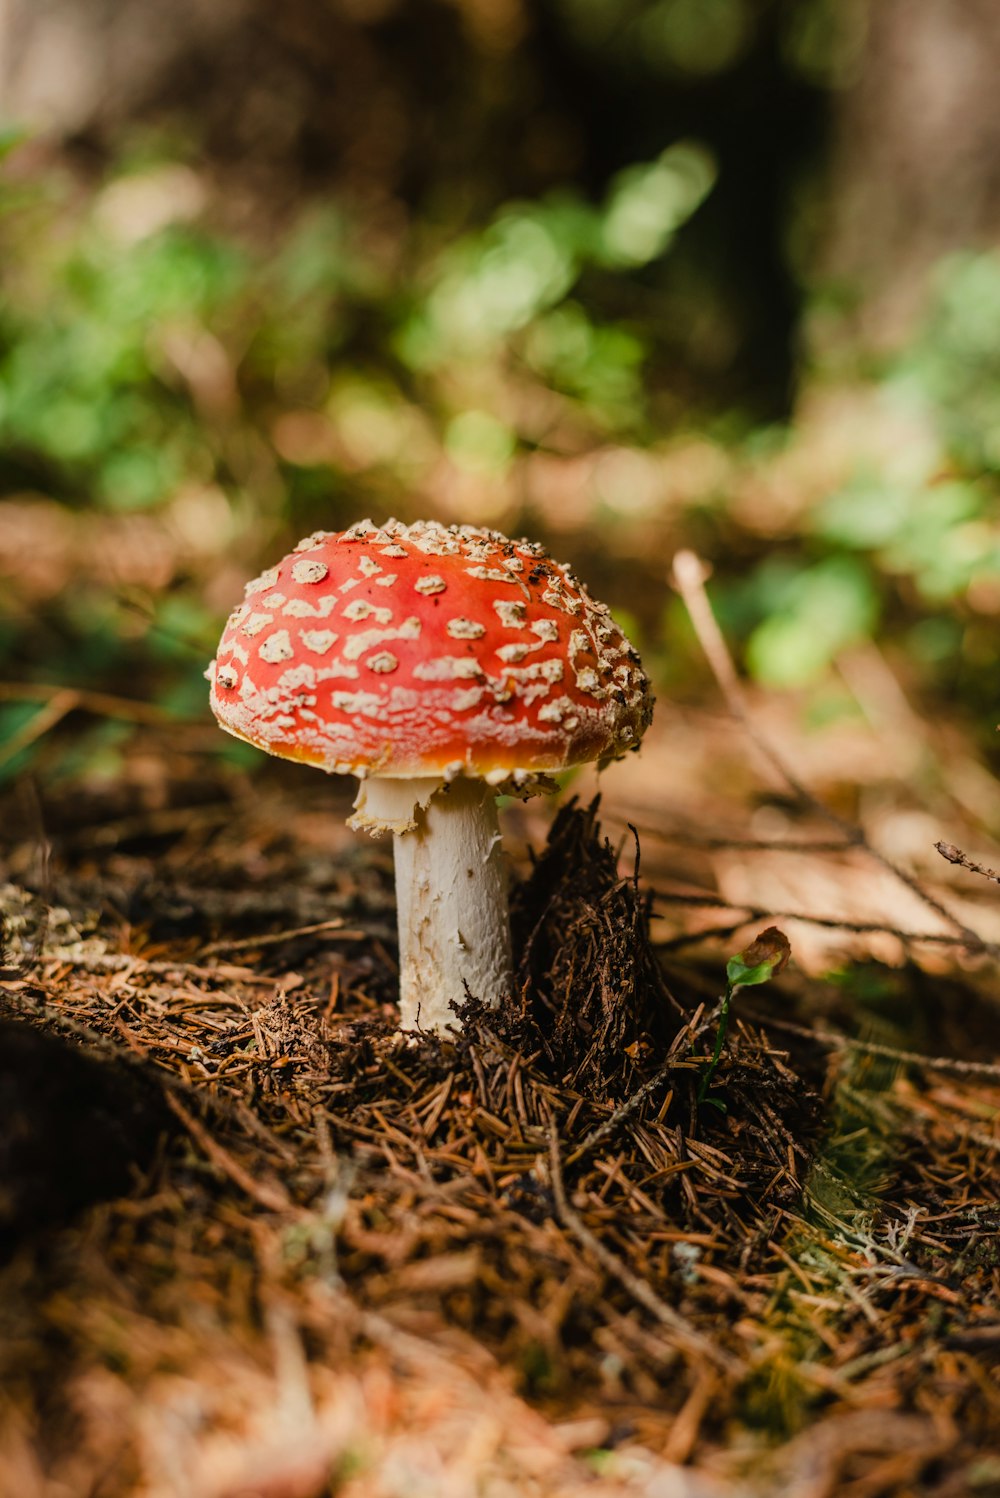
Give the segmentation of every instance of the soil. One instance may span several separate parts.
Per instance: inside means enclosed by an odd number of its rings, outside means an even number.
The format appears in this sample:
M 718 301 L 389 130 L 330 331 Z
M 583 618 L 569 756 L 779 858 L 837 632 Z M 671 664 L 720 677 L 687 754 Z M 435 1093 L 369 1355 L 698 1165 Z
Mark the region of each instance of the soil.
M 345 833 L 336 804 L 321 818 L 288 780 L 177 779 L 153 809 L 125 789 L 45 801 L 44 830 L 30 804 L 9 798 L 0 985 L 0 1253 L 0 1493 L 240 1498 L 430 1494 L 748 1494 L 953 1495 L 1000 1491 L 1000 1179 L 996 1170 L 997 1010 L 958 975 L 933 980 L 915 963 L 895 973 L 894 996 L 935 1039 L 929 1058 L 860 1035 L 848 997 L 815 1003 L 815 983 L 793 967 L 765 987 L 739 990 L 712 1086 L 702 1086 L 718 1032 L 725 963 L 654 941 L 639 833 L 610 844 L 596 801 L 565 804 L 512 890 L 518 996 L 502 1013 L 468 1000 L 454 1041 L 396 1031 L 392 872 L 387 850 Z

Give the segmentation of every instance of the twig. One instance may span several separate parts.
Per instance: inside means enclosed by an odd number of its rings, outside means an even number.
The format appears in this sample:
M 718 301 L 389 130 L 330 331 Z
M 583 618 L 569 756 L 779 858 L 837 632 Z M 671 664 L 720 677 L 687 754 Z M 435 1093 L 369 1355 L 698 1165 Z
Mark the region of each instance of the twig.
M 183 1105 L 171 1091 L 165 1089 L 164 1096 L 167 1105 L 184 1126 L 195 1142 L 214 1165 L 252 1199 L 269 1211 L 288 1212 L 295 1208 L 292 1199 L 280 1184 L 259 1181 L 210 1135 L 208 1131 Z
M 757 727 L 750 714 L 743 689 L 705 591 L 706 567 L 692 551 L 683 550 L 675 555 L 671 579 L 683 599 L 697 636 L 732 716 L 737 719 L 759 751 L 778 773 L 799 801 L 837 829 L 851 845 L 862 848 L 868 855 L 950 925 L 960 936 L 964 945 L 1000 959 L 1000 948 L 968 927 L 913 876 L 872 845 L 862 827 L 844 818 L 825 805 L 800 779 L 781 753 Z
M 864 842 L 861 829 L 841 818 L 820 802 L 798 777 L 784 757 L 759 730 L 751 717 L 742 685 L 705 591 L 708 570 L 702 560 L 689 550 L 681 550 L 673 559 L 671 580 L 682 598 L 703 651 L 732 716 L 741 722 L 748 736 L 801 802 L 808 805 L 843 834 L 847 843 L 855 845 Z
M 659 954 L 673 953 L 710 939 L 729 939 L 749 923 L 743 916 L 724 925 L 714 926 L 698 931 L 681 932 L 669 938 L 655 939 L 654 943 Z
M 990 1323 L 947 1333 L 944 1339 L 944 1345 L 983 1354 L 990 1354 L 1000 1350 L 1000 1323 Z
M 258 975 L 253 969 L 227 964 L 217 967 L 206 967 L 181 960 L 146 960 L 135 954 L 113 953 L 82 953 L 70 955 L 49 952 L 41 954 L 38 960 L 47 964 L 63 964 L 82 972 L 133 972 L 168 977 L 178 974 L 217 981 L 238 981 L 250 984 L 275 984 L 274 975 Z
M 657 828 L 644 822 L 640 829 L 643 838 L 699 849 L 714 851 L 735 849 L 743 851 L 814 854 L 832 854 L 849 851 L 856 846 L 855 842 L 846 838 L 836 840 L 781 838 L 770 839 L 720 835 L 703 835 L 694 830 L 682 828 Z M 611 808 L 602 808 L 603 820 L 632 826 L 632 818 Z
M 550 1164 L 551 1182 L 556 1209 L 560 1222 L 597 1261 L 606 1272 L 620 1283 L 629 1294 L 671 1332 L 678 1345 L 691 1355 L 709 1360 L 730 1374 L 739 1376 L 743 1371 L 742 1364 L 729 1354 L 724 1352 L 700 1333 L 678 1312 L 661 1299 L 646 1281 L 640 1278 L 614 1253 L 606 1247 L 584 1224 L 568 1202 L 563 1179 L 558 1134 L 553 1122 L 550 1126 Z
M 732 930 L 761 919 L 776 920 L 795 920 L 826 928 L 851 932 L 857 934 L 889 934 L 904 942 L 933 943 L 954 946 L 967 946 L 964 937 L 943 933 L 908 931 L 884 923 L 851 921 L 838 917 L 814 915 L 802 911 L 776 910 L 731 902 L 720 896 L 688 894 L 654 891 L 653 896 L 656 902 L 747 912 L 746 917 L 733 927 L 714 928 L 698 933 L 686 933 L 685 940 L 706 939 L 717 934 L 727 935 Z
M 337 917 L 326 921 L 246 938 L 218 941 L 201 948 L 200 955 L 206 957 L 228 952 L 236 952 L 280 944 L 302 936 L 336 932 L 338 940 L 362 940 L 369 934 L 360 930 L 343 930 L 343 918 Z
M 935 1071 L 951 1072 L 957 1075 L 1000 1080 L 1000 1063 L 966 1061 L 956 1058 L 930 1056 L 897 1048 L 881 1043 L 864 1041 L 825 1030 L 815 1029 L 765 1015 L 748 1011 L 743 1017 L 767 1028 L 777 1028 L 802 1038 L 814 1041 L 834 1049 L 850 1049 Z
M 0 682 L 0 701 L 11 700 L 39 701 L 47 704 L 71 692 L 74 698 L 73 706 L 97 716 L 121 718 L 139 723 L 157 725 L 178 721 L 177 717 L 156 704 L 122 697 L 104 692 L 73 688 L 52 684 Z
M 953 865 L 957 865 L 996 884 L 1000 884 L 1000 874 L 993 870 L 971 859 L 961 850 L 954 845 L 939 841 L 935 844 L 935 848 L 943 858 Z
M 71 689 L 64 689 L 49 698 L 34 716 L 0 746 L 0 764 L 6 763 L 41 738 L 80 705 L 79 693 Z
M 575 1165 L 582 1158 L 612 1135 L 666 1079 L 671 1070 L 691 1069 L 691 1062 L 671 1056 L 660 1067 L 655 1074 L 644 1083 L 604 1121 L 589 1132 L 565 1162 L 570 1166 Z
M 159 838 L 175 833 L 188 834 L 195 828 L 205 828 L 217 823 L 226 823 L 232 820 L 232 804 L 227 800 L 219 803 L 187 805 L 148 811 L 114 820 L 107 819 L 77 827 L 74 831 L 59 830 L 59 844 L 61 849 L 106 847 L 140 837 Z
M 50 927 L 53 902 L 51 863 L 52 846 L 46 832 L 41 802 L 35 780 L 30 776 L 22 776 L 18 788 L 18 796 L 24 815 L 25 822 L 30 829 L 35 843 L 38 872 L 38 893 L 42 901 L 41 917 L 37 927 L 32 945 L 32 954 L 37 962 L 45 951 Z

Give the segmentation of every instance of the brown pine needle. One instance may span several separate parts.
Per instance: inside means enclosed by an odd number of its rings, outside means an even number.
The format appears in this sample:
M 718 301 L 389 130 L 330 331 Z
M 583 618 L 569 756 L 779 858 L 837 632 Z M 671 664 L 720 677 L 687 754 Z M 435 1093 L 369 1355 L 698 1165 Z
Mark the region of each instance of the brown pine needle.
M 701 1334 L 678 1312 L 659 1297 L 647 1282 L 632 1272 L 624 1262 L 592 1233 L 569 1204 L 563 1180 L 558 1135 L 553 1123 L 549 1133 L 549 1156 L 552 1189 L 559 1221 L 611 1277 L 617 1280 L 627 1292 L 665 1327 L 684 1351 L 697 1359 L 710 1361 L 728 1373 L 738 1377 L 745 1370 L 740 1362 Z

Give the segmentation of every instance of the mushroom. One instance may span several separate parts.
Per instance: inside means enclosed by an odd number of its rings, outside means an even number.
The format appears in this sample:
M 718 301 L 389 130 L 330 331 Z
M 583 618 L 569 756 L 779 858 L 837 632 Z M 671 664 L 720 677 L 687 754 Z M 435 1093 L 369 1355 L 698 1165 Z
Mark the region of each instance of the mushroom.
M 360 778 L 351 827 L 393 835 L 399 930 L 401 1026 L 439 1032 L 458 1027 L 456 1009 L 469 993 L 494 1006 L 513 992 L 507 893 L 495 799 L 502 790 L 525 796 L 552 786 L 549 774 L 594 759 L 605 761 L 636 747 L 651 718 L 652 697 L 637 654 L 604 606 L 538 544 L 467 526 L 365 521 L 341 533 L 316 532 L 246 587 L 246 601 L 232 613 L 209 671 L 212 709 L 224 730 L 272 754 Z

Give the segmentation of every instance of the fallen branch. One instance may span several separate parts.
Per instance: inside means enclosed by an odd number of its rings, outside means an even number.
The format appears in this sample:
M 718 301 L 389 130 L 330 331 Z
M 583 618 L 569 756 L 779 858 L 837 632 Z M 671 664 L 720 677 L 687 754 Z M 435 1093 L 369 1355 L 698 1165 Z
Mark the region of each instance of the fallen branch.
M 5 764 L 40 739 L 80 705 L 79 693 L 71 689 L 63 689 L 48 698 L 38 712 L 0 746 L 0 764 Z
M 834 854 L 849 851 L 856 846 L 854 841 L 846 839 L 775 838 L 771 839 L 725 835 L 703 834 L 693 829 L 677 827 L 669 828 L 651 826 L 644 818 L 643 813 L 618 812 L 612 807 L 602 808 L 602 820 L 632 826 L 634 819 L 642 822 L 640 829 L 642 838 L 709 851 L 726 851 L 730 850 L 812 854 Z

